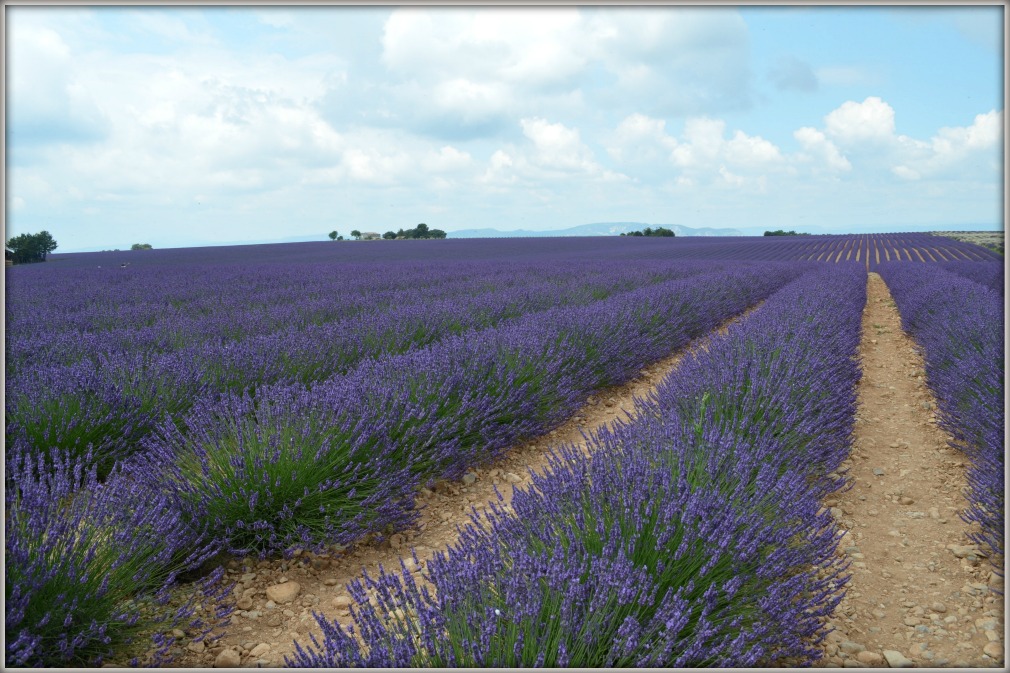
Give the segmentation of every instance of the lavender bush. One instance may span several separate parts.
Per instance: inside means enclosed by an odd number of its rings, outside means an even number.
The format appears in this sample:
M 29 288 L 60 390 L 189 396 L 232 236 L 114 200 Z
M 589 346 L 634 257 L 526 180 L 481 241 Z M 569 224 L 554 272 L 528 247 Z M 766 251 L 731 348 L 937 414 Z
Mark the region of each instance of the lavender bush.
M 8 446 L 16 444 L 30 446 L 40 454 L 67 453 L 94 461 L 103 478 L 117 460 L 123 459 L 136 449 L 137 443 L 152 428 L 154 419 L 139 401 L 123 393 L 122 389 L 114 384 L 91 362 L 81 362 L 69 367 L 41 367 L 8 381 L 6 401 L 6 441 Z
M 150 442 L 149 455 L 161 463 L 161 488 L 179 500 L 184 519 L 195 526 L 204 525 L 235 555 L 287 552 L 294 548 L 317 548 L 326 543 L 348 543 L 365 532 L 391 526 L 404 526 L 412 520 L 411 502 L 418 483 L 410 462 L 391 458 L 390 422 L 348 397 L 336 413 L 325 412 L 298 387 L 260 388 L 258 396 L 227 394 L 212 403 L 201 401 L 180 425 L 168 421 Z
M 835 551 L 838 539 L 830 515 L 820 511 L 820 496 L 840 484 L 826 472 L 837 466 L 849 448 L 855 386 L 859 373 L 854 361 L 865 294 L 865 274 L 846 265 L 810 272 L 768 299 L 762 308 L 693 359 L 697 366 L 675 371 L 637 420 L 591 437 L 592 459 L 569 446 L 555 454 L 548 474 L 534 477 L 531 490 L 514 492 L 511 508 L 494 507 L 485 524 L 476 518 L 457 544 L 428 564 L 434 593 L 418 588 L 407 568 L 352 583 L 354 629 L 317 616 L 325 640 L 297 648 L 288 665 L 304 667 L 352 666 L 753 666 L 788 658 L 815 660 L 822 619 L 833 610 L 846 579 Z M 816 423 L 796 434 L 781 432 L 804 413 L 821 414 L 839 403 L 846 417 L 823 427 Z M 725 388 L 721 369 L 761 372 L 744 387 Z M 700 393 L 687 405 L 671 398 L 689 388 Z M 775 412 L 768 419 L 756 412 L 767 405 Z
M 180 572 L 194 568 L 216 551 L 205 543 L 193 544 L 201 536 L 183 522 L 171 499 L 139 486 L 137 477 L 118 466 L 102 485 L 88 456 L 56 451 L 45 458 L 17 445 L 7 447 L 5 494 L 5 663 L 9 666 L 96 665 L 141 632 L 159 624 L 162 630 L 181 625 L 199 630 L 202 621 L 193 619 L 195 602 L 175 608 L 167 606 L 168 592 Z M 220 598 L 217 575 L 212 575 L 202 586 L 204 604 L 211 609 Z M 163 660 L 171 640 L 159 635 L 153 640 L 155 662 Z
M 1004 398 L 1004 317 L 1002 296 L 984 285 L 938 268 L 892 264 L 881 266 L 880 273 L 888 285 L 901 316 L 903 329 L 914 337 L 924 353 L 927 383 L 936 396 L 940 414 L 940 425 L 954 438 L 954 444 L 970 458 L 971 466 L 968 472 L 970 506 L 965 519 L 981 524 L 982 530 L 974 539 L 1002 555 L 1004 531 L 1004 451 L 1003 436 L 1005 419 Z

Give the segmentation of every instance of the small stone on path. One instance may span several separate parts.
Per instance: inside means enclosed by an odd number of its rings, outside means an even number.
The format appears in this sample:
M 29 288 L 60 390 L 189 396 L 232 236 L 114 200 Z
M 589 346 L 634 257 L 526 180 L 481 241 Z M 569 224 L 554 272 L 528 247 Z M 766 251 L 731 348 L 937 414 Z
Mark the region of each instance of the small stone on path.
M 257 658 L 261 657 L 267 653 L 271 651 L 271 646 L 266 643 L 260 643 L 251 649 L 250 653 L 249 653 L 251 657 Z
M 914 663 L 903 655 L 901 652 L 893 650 L 884 650 L 882 653 L 888 664 L 892 668 L 899 668 L 914 667 Z
M 1004 653 L 1003 645 L 999 642 L 988 642 L 983 649 L 983 653 L 998 661 L 1003 661 Z
M 881 665 L 885 659 L 878 653 L 870 651 L 864 651 L 857 653 L 856 658 L 858 661 L 871 666 Z
M 241 657 L 234 649 L 227 649 L 218 654 L 214 661 L 214 667 L 221 668 L 237 668 L 241 663 Z
M 266 590 L 267 597 L 276 603 L 281 604 L 291 602 L 297 597 L 301 590 L 300 584 L 294 581 L 287 581 L 280 584 L 270 586 Z

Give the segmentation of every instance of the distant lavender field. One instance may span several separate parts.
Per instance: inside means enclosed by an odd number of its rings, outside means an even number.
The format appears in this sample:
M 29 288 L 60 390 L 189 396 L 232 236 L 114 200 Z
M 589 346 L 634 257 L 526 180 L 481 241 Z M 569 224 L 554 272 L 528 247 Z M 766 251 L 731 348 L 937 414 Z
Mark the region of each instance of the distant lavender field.
M 812 499 L 825 489 L 814 477 L 830 472 L 844 449 L 857 373 L 851 363 L 867 269 L 903 253 L 901 268 L 926 268 L 925 260 L 972 287 L 1002 288 L 1002 267 L 979 247 L 912 233 L 887 237 L 790 237 L 701 239 L 597 238 L 341 242 L 52 255 L 49 262 L 6 270 L 7 664 L 35 666 L 98 663 L 151 625 L 193 622 L 193 609 L 159 610 L 176 578 L 220 552 L 266 556 L 353 542 L 364 535 L 402 528 L 415 519 L 415 489 L 497 459 L 509 446 L 557 427 L 595 390 L 625 382 L 640 370 L 763 300 L 767 302 L 721 361 L 700 359 L 680 383 L 687 392 L 663 393 L 655 412 L 671 426 L 631 428 L 620 441 L 660 451 L 659 464 L 645 452 L 627 456 L 641 482 L 660 478 L 648 471 L 687 450 L 702 492 L 669 482 L 659 507 L 675 510 L 693 499 L 705 504 L 729 488 L 748 491 L 774 472 L 798 503 L 777 522 L 759 497 L 726 500 L 725 520 L 738 528 L 761 516 L 765 539 L 823 529 Z M 777 610 L 778 637 L 751 613 L 710 613 L 700 606 L 710 594 L 694 585 L 619 625 L 584 658 L 553 652 L 551 662 L 592 666 L 628 663 L 770 662 L 781 656 L 816 656 L 793 640 L 811 635 L 813 621 L 795 618 L 785 605 L 806 605 L 810 616 L 830 609 L 829 591 L 797 580 L 771 601 L 745 610 Z M 805 562 L 834 573 L 829 546 L 815 545 L 778 560 L 773 548 L 755 549 L 755 583 L 723 577 L 711 592 L 761 592 Z M 743 381 L 778 410 L 769 427 L 748 425 L 718 390 Z M 657 628 L 656 613 L 679 624 L 667 659 L 654 660 L 634 648 L 640 630 Z M 504 657 L 493 642 L 485 654 L 432 659 L 428 664 L 535 665 L 537 659 Z M 772 373 L 785 361 L 755 359 L 753 348 L 774 349 L 780 324 L 789 343 L 788 376 Z M 348 663 L 358 655 L 343 646 L 308 655 L 300 663 Z M 751 467 L 724 470 L 696 455 L 702 445 Z M 605 556 L 629 583 L 643 571 L 634 557 Z M 788 394 L 789 376 L 818 381 L 807 398 Z M 710 552 L 693 527 L 692 548 L 674 552 L 696 560 Z M 572 572 L 597 558 L 595 542 L 572 556 Z M 583 483 L 585 512 L 604 506 L 603 494 Z M 714 639 L 728 643 L 708 659 L 691 654 Z M 218 604 L 218 590 L 210 582 L 193 601 Z M 172 639 L 158 636 L 151 646 L 164 654 Z M 710 468 L 731 482 L 705 482 Z M 588 599 L 556 595 L 546 605 Z

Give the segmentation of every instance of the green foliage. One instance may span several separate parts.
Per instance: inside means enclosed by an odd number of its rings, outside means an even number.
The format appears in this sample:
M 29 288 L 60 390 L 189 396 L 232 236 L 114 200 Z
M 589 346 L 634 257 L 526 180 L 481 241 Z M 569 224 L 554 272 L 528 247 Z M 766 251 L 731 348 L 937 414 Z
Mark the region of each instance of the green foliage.
M 356 240 L 360 240 L 361 234 L 362 233 L 358 230 L 351 230 L 350 235 Z
M 330 239 L 335 241 L 337 240 L 339 235 L 337 231 L 335 230 L 331 231 L 328 235 Z
M 655 237 L 675 237 L 675 232 L 665 227 L 657 227 L 654 229 L 650 227 L 646 227 L 643 231 L 634 231 L 620 234 L 620 236 L 635 236 L 640 237 L 644 236 Z
M 152 245 L 145 243 L 136 243 L 131 246 L 131 250 L 147 250 L 154 249 Z
M 329 415 L 313 409 L 302 412 L 299 425 L 291 423 L 287 416 L 291 412 L 267 402 L 257 402 L 253 416 L 234 414 L 221 418 L 221 424 L 210 434 L 181 433 L 174 479 L 179 480 L 179 496 L 199 515 L 213 520 L 233 553 L 260 553 L 331 538 L 341 523 L 353 519 L 365 522 L 380 515 L 368 502 L 376 491 L 381 491 L 384 475 L 369 458 L 379 452 L 379 434 L 359 439 L 360 429 L 352 419 L 335 423 Z M 250 524 L 256 521 L 272 521 L 269 531 Z
M 421 223 L 414 228 L 406 230 L 400 229 L 395 236 L 396 238 L 415 239 L 445 239 L 447 235 L 444 231 L 437 229 L 429 229 L 427 224 Z
M 790 230 L 791 231 L 785 231 L 780 229 L 773 231 L 765 231 L 763 236 L 800 236 L 811 235 L 808 233 L 803 233 Z
M 391 231 L 386 231 L 382 236 L 383 239 L 390 240 L 394 239 L 398 236 L 395 232 Z
M 45 262 L 47 254 L 57 249 L 57 244 L 48 231 L 44 230 L 36 234 L 21 234 L 6 241 L 6 251 L 10 254 L 6 255 L 16 264 L 24 263 Z

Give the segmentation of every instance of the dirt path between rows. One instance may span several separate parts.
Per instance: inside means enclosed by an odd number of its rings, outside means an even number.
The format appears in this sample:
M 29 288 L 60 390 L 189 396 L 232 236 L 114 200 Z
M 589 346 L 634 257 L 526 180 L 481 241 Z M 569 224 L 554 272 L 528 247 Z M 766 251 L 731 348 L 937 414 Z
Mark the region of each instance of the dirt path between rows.
M 835 613 L 821 666 L 990 667 L 1003 665 L 1004 599 L 990 587 L 1002 589 L 1002 581 L 992 570 L 991 562 L 967 539 L 971 528 L 958 516 L 966 507 L 966 456 L 948 446 L 949 436 L 936 426 L 935 401 L 925 383 L 922 359 L 913 340 L 901 330 L 900 317 L 885 283 L 877 273 L 870 273 L 860 350 L 863 368 L 853 452 L 846 464 L 852 488 L 824 502 L 847 531 L 839 550 L 850 558 L 852 576 L 845 598 Z
M 398 568 L 402 557 L 423 582 L 422 571 L 430 557 L 458 541 L 457 528 L 470 523 L 471 506 L 483 513 L 491 502 L 497 502 L 496 487 L 507 502 L 511 502 L 513 488 L 529 483 L 529 471 L 542 472 L 547 466 L 550 447 L 566 443 L 585 448 L 584 434 L 635 416 L 635 398 L 645 398 L 690 352 L 705 347 L 714 334 L 725 334 L 731 325 L 758 308 L 761 302 L 668 357 L 642 369 L 631 382 L 590 395 L 585 404 L 566 423 L 548 434 L 515 447 L 493 466 L 473 470 L 457 482 L 439 482 L 433 490 L 423 489 L 416 503 L 423 509 L 417 526 L 380 543 L 366 542 L 341 552 L 319 556 L 305 552 L 290 560 L 235 559 L 228 562 L 227 581 L 237 583 L 234 592 L 238 605 L 223 636 L 213 643 L 193 642 L 193 634 L 177 630 L 174 667 L 280 667 L 293 650 L 293 639 L 307 646 L 310 632 L 320 638 L 320 630 L 311 612 L 316 611 L 345 625 L 352 623 L 349 608 L 352 602 L 345 586 L 366 571 L 374 578 L 380 565 L 389 570 Z M 421 564 L 414 567 L 410 549 L 414 549 Z

